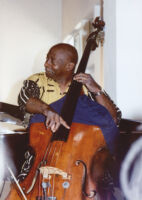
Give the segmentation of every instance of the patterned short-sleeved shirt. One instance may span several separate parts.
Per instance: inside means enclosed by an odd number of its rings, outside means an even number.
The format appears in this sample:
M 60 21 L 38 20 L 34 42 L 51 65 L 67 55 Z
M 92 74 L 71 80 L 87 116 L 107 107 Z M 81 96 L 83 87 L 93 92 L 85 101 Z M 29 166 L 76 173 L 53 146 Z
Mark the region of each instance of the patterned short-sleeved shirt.
M 63 97 L 67 93 L 69 86 L 68 87 L 64 93 L 61 93 L 60 88 L 57 82 L 56 82 L 52 79 L 47 77 L 45 72 L 42 73 L 38 73 L 31 76 L 26 80 L 24 81 L 24 85 L 21 90 L 18 98 L 18 102 L 21 108 L 22 106 L 23 108 L 24 103 L 25 105 L 27 101 L 30 97 L 34 97 L 38 98 L 44 102 L 48 104 L 50 104 L 58 100 Z M 88 95 L 88 91 L 87 91 L 86 87 L 83 87 L 83 90 L 86 95 Z
M 34 97 L 39 99 L 48 104 L 50 104 L 58 100 L 63 97 L 67 93 L 69 86 L 68 87 L 64 93 L 61 93 L 60 88 L 57 82 L 56 82 L 52 79 L 47 77 L 45 72 L 41 72 L 43 73 L 38 73 L 31 76 L 26 80 L 25 79 L 24 84 L 19 94 L 18 99 L 18 103 L 20 107 L 21 110 L 25 110 L 25 105 L 29 98 Z M 113 102 L 107 94 L 108 93 L 104 93 L 110 100 L 114 105 L 116 109 L 117 113 L 117 124 L 119 124 L 121 117 L 121 112 L 119 109 Z M 83 88 L 83 93 L 91 97 L 93 101 L 95 99 L 87 89 L 84 85 Z

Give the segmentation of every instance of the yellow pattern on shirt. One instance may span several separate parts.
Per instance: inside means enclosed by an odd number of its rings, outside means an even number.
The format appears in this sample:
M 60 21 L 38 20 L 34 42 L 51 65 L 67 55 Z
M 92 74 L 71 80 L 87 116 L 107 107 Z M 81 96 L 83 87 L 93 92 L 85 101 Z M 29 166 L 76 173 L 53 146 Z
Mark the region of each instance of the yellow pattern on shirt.
M 65 92 L 64 94 L 61 94 L 61 93 L 58 83 L 53 80 L 52 79 L 47 77 L 45 72 L 41 72 L 43 73 L 38 73 L 33 75 L 28 78 L 28 80 L 31 80 L 37 83 L 37 84 L 40 89 L 40 99 L 44 102 L 48 104 L 50 104 L 58 100 L 64 96 L 65 96 Z M 88 94 L 87 88 L 83 86 L 83 90 L 86 95 Z M 68 87 L 66 90 L 67 93 L 68 89 Z

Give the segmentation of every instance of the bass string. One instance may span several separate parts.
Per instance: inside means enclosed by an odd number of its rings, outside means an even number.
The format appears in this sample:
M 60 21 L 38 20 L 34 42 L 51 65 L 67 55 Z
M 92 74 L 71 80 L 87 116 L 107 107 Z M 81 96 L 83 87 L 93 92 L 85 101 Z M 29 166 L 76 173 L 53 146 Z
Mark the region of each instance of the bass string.
M 73 160 L 73 152 L 72 154 L 73 150 L 71 145 L 70 147 L 70 151 L 71 153 L 67 156 L 69 156 L 68 160 L 70 161 L 68 162 L 67 161 L 66 172 L 71 175 L 72 173 L 71 174 L 72 170 L 72 167 L 70 167 L 71 163 L 72 162 L 69 162 Z M 61 200 L 64 200 L 66 195 L 67 188 L 64 188 L 64 190 L 63 195 Z M 69 180 L 68 179 L 68 181 L 69 181 Z M 69 182 L 69 184 L 70 184 L 70 183 Z
M 45 160 L 47 162 L 46 158 L 46 156 L 47 158 L 50 153 L 52 147 L 52 143 L 50 141 L 48 145 L 47 145 L 45 153 L 41 162 L 41 167 L 43 163 L 44 166 L 45 164 Z M 41 178 L 41 174 L 39 174 L 39 178 L 38 187 L 38 196 L 40 196 L 41 190 L 41 183 L 43 180 L 43 178 Z
M 59 159 L 59 158 L 63 145 L 64 142 L 62 141 L 60 144 L 59 148 L 58 155 L 56 158 L 54 165 L 55 167 L 57 163 L 57 162 Z M 54 173 L 52 180 L 53 185 L 52 186 L 53 190 L 52 191 L 52 197 L 54 197 L 54 194 L 55 190 L 54 192 L 55 184 L 55 175 Z
M 61 151 L 62 144 L 60 144 L 59 152 L 58 149 L 58 142 L 56 142 L 54 147 L 53 148 L 52 153 L 53 151 L 50 162 L 48 163 L 50 167 L 51 165 L 53 167 L 54 166 L 55 167 L 60 153 Z M 52 180 L 51 193 L 51 197 L 55 197 L 53 196 L 54 194 L 54 187 L 55 183 L 54 178 L 55 180 L 55 176 L 53 173 Z M 56 157 L 57 154 L 56 153 L 58 150 L 58 157 Z M 49 193 L 49 187 L 48 189 L 48 195 Z M 55 160 L 55 162 L 53 161 Z M 54 158 L 55 156 L 55 159 Z M 50 183 L 51 185 L 51 182 Z
M 48 164 L 50 167 L 52 162 L 53 164 L 54 156 L 56 156 L 57 143 L 56 142 L 55 147 L 52 142 L 50 142 L 46 149 L 46 151 L 43 158 L 42 162 L 45 166 L 45 160 L 47 165 L 47 161 L 48 162 Z M 54 182 L 52 179 L 53 186 L 49 188 L 49 186 L 47 190 L 48 195 L 51 194 L 53 198 L 54 191 L 53 190 L 54 186 Z M 62 144 L 60 144 L 58 157 L 55 159 L 55 161 L 54 166 L 55 166 L 59 157 L 60 151 L 61 153 Z M 51 160 L 49 162 L 48 161 L 48 157 L 49 158 L 51 153 L 52 153 Z M 41 188 L 41 187 L 40 183 L 44 180 L 42 176 L 42 181 L 39 181 L 39 188 Z M 49 185 L 51 185 L 50 178 L 49 180 Z M 40 191 L 40 189 L 38 190 Z M 40 194 L 40 192 L 38 193 Z M 52 149 L 53 148 L 55 149 Z
M 48 157 L 49 159 L 50 155 L 52 152 L 53 143 L 51 141 L 49 144 L 49 148 L 47 148 L 44 158 L 44 161 L 46 161 L 46 166 L 47 164 L 48 163 L 49 167 L 52 159 L 52 158 L 51 156 L 51 160 L 48 162 Z M 47 195 L 49 196 L 50 195 L 51 197 L 52 194 L 52 192 L 51 189 L 52 191 L 51 184 L 50 178 L 48 181 L 49 185 L 47 189 Z M 55 150 L 54 149 L 54 151 L 55 151 Z
M 50 149 L 50 153 L 51 153 L 51 149 L 53 153 L 52 154 L 51 159 L 48 163 L 49 166 L 51 166 L 51 163 L 53 159 L 55 154 L 57 142 L 54 147 L 53 146 L 53 142 Z M 53 186 L 51 186 L 51 182 L 49 178 L 50 189 L 49 186 L 47 192 L 49 196 L 51 192 L 51 197 L 54 197 L 52 195 L 53 191 L 52 193 L 53 190 Z M 47 161 L 48 159 L 49 153 L 46 159 Z M 52 148 L 52 146 L 53 147 L 53 151 Z
M 51 150 L 52 144 L 50 141 L 49 144 L 47 146 L 44 156 L 42 160 L 42 164 L 43 162 L 45 165 L 45 160 L 47 164 L 47 159 L 49 154 Z
M 60 141 L 60 143 L 59 143 L 59 148 L 58 148 L 58 142 L 56 142 L 56 145 L 54 150 L 54 153 L 51 159 L 50 164 L 50 166 L 53 159 L 53 163 L 52 163 L 52 166 L 56 166 L 57 162 L 59 158 L 62 148 L 64 142 L 63 141 Z M 54 154 L 56 157 L 55 157 L 56 158 L 54 163 Z M 57 151 L 56 151 L 57 150 Z M 56 156 L 57 155 L 57 156 Z

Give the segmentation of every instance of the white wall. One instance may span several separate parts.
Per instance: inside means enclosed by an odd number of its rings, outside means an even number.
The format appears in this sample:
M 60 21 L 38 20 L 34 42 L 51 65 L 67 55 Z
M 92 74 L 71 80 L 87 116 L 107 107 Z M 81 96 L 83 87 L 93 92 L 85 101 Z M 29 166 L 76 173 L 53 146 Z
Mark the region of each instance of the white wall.
M 105 33 L 104 52 L 104 85 L 105 89 L 114 101 L 115 102 L 117 101 L 116 96 L 116 25 L 116 1 L 114 0 L 105 0 L 104 3 L 104 13 L 105 29 Z
M 142 88 L 141 80 L 142 68 L 142 42 L 141 38 L 142 34 L 142 21 L 141 23 L 142 15 L 142 0 L 105 0 L 104 2 L 105 10 L 104 8 L 105 13 L 106 29 L 106 35 L 105 39 L 106 39 L 104 55 L 105 54 L 105 81 L 107 89 L 112 95 L 116 100 L 117 105 L 119 106 L 122 111 L 123 117 L 142 121 L 142 92 L 141 94 Z
M 16 104 L 17 102 L 17 97 L 23 81 L 25 78 L 34 73 L 44 70 L 43 64 L 45 59 L 46 53 L 49 47 L 54 43 L 61 41 L 61 34 L 63 36 L 70 33 L 78 22 L 85 18 L 90 18 L 94 16 L 94 8 L 95 4 L 99 4 L 101 0 L 88 0 L 90 1 L 82 0 L 75 1 L 63 0 L 44 0 L 23 0 L 0 0 L 0 25 L 1 23 L 0 30 L 1 35 L 0 40 L 1 45 L 0 48 L 0 91 L 0 101 Z
M 74 43 L 73 37 L 77 36 L 75 40 L 76 41 L 80 36 L 80 40 L 78 45 L 76 46 L 78 50 L 79 55 L 79 59 L 81 58 L 83 53 L 84 47 L 81 43 L 87 39 L 89 33 L 88 30 L 89 30 L 88 25 L 88 20 L 92 21 L 94 20 L 96 16 L 100 16 L 101 14 L 101 8 L 102 0 L 87 0 L 89 1 L 83 0 L 77 0 L 79 1 L 71 0 L 73 1 L 67 0 L 63 0 L 63 4 L 62 29 L 62 36 L 65 42 L 70 42 L 70 45 Z M 86 71 L 86 73 L 90 73 L 101 86 L 103 86 L 103 48 L 97 48 L 95 51 L 91 52 L 90 57 Z M 66 36 L 70 36 L 68 35 L 73 36 L 66 39 Z M 92 30 L 93 32 L 93 28 L 92 26 Z
M 124 116 L 140 120 L 142 121 L 142 78 L 141 80 L 142 74 L 142 38 L 141 40 L 142 34 L 142 0 L 117 0 L 116 9 L 116 37 L 117 55 L 116 60 L 117 58 L 117 63 L 116 67 L 117 73 L 117 77 L 116 81 L 117 85 L 117 96 L 118 102 L 122 110 L 123 110 Z
M 62 14 L 63 12 L 62 18 L 63 22 L 62 27 L 62 32 L 63 38 L 67 36 L 67 34 L 71 33 L 75 26 L 83 19 L 84 19 L 88 18 L 93 17 L 94 13 L 94 5 L 96 4 L 100 4 L 100 0 L 76 0 L 62 0 L 63 4 Z
M 142 78 L 141 80 L 142 74 L 142 38 L 141 40 L 142 34 L 142 0 L 127 0 L 123 1 L 121 0 L 117 0 L 116 9 L 116 24 L 117 36 L 116 40 L 117 50 L 117 67 L 116 65 L 117 73 L 117 96 L 118 102 L 122 110 L 123 110 L 124 116 L 140 120 L 142 121 L 142 92 L 141 94 L 142 88 Z
M 61 0 L 25 0 L 0 0 L 0 64 L 0 101 L 16 104 L 17 100 L 17 96 L 19 92 L 23 80 L 28 76 L 36 72 L 38 72 L 44 69 L 43 65 L 48 48 L 61 40 Z
M 17 96 L 22 84 L 22 81 L 28 76 L 33 73 L 38 72 L 44 69 L 43 65 L 47 50 L 53 44 L 61 41 L 61 28 L 63 37 L 71 32 L 75 25 L 84 18 L 88 18 L 94 15 L 94 5 L 101 2 L 98 0 L 80 0 L 76 1 L 62 0 L 23 0 L 0 0 L 0 37 L 0 101 L 16 104 Z M 142 42 L 141 38 L 142 32 L 141 18 L 142 2 L 141 0 L 104 0 L 104 18 L 106 23 L 105 32 L 104 61 L 104 85 L 106 90 L 115 101 L 122 111 L 124 117 L 133 119 L 142 120 L 142 114 L 141 110 L 142 106 L 142 94 L 141 96 L 142 86 L 141 82 L 142 62 L 141 56 L 142 48 Z

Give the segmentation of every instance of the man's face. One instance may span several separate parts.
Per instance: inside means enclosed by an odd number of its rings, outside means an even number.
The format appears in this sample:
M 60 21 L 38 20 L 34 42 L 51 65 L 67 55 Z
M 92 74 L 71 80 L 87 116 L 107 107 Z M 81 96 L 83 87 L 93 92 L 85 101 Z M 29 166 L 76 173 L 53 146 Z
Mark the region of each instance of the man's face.
M 59 78 L 63 77 L 63 74 L 64 76 L 66 72 L 65 68 L 66 64 L 70 61 L 68 61 L 68 57 L 64 50 L 60 49 L 61 48 L 53 47 L 55 48 L 51 48 L 47 55 L 46 62 L 45 60 L 45 65 L 44 65 L 45 67 L 46 75 L 51 78 L 55 80 L 59 79 Z

